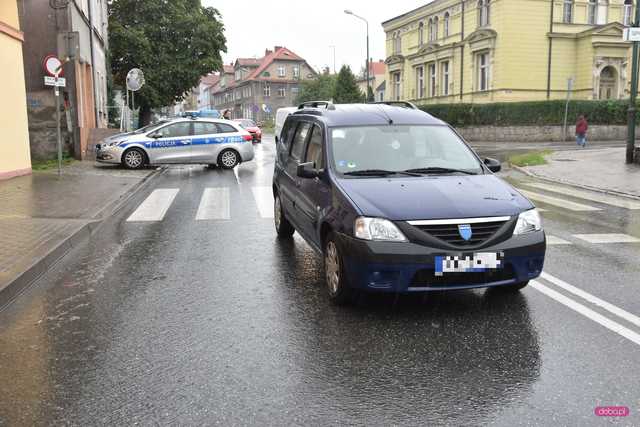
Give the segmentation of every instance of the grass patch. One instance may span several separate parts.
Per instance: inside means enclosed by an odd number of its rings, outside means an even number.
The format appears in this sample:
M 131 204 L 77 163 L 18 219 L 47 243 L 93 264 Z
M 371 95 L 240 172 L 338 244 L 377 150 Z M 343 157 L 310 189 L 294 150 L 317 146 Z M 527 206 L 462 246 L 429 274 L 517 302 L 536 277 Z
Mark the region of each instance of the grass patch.
M 544 150 L 542 151 L 538 151 L 526 153 L 509 157 L 508 161 L 510 164 L 521 167 L 526 166 L 531 166 L 542 165 L 547 163 L 545 156 L 551 155 L 552 151 L 550 150 Z
M 32 170 L 37 171 L 44 171 L 58 168 L 58 162 L 57 158 L 53 159 L 32 161 Z M 76 160 L 68 154 L 64 154 L 62 160 L 62 165 L 65 166 L 72 164 Z

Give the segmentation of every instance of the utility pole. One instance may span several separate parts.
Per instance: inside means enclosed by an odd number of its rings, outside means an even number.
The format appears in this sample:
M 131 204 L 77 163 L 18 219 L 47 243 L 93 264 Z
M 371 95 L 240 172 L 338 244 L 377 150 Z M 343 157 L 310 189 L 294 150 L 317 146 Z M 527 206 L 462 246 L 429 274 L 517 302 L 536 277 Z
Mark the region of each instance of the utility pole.
M 354 13 L 350 10 L 344 10 L 345 14 L 351 15 L 365 22 L 366 26 L 366 54 L 367 54 L 365 63 L 366 73 L 365 72 L 366 78 L 366 93 L 365 98 L 368 102 L 373 100 L 369 98 L 370 86 L 370 82 L 369 75 L 370 77 L 369 62 L 369 30 L 368 21 L 364 18 Z
M 632 66 L 631 89 L 628 112 L 628 127 L 626 153 L 626 163 L 629 164 L 634 163 L 635 138 L 636 99 L 638 88 L 638 41 L 633 41 L 632 54 Z M 635 18 L 633 23 L 633 27 L 638 27 L 640 24 L 640 0 L 636 0 Z

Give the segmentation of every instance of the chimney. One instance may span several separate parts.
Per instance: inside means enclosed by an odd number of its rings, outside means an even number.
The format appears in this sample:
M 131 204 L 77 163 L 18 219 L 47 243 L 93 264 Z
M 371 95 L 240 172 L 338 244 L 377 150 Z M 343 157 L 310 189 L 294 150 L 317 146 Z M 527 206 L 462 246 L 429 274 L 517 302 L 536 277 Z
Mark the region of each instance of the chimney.
M 283 47 L 281 46 L 274 46 L 274 51 L 277 51 Z

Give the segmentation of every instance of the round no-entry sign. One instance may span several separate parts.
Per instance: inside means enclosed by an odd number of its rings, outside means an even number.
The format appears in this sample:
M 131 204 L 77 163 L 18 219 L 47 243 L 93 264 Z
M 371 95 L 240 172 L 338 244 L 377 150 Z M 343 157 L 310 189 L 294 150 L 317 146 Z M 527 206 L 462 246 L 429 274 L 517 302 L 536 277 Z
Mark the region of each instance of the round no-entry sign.
M 43 63 L 45 72 L 51 76 L 55 76 L 56 70 L 59 70 L 58 76 L 63 74 L 61 67 L 62 63 L 55 55 L 50 55 L 45 58 Z

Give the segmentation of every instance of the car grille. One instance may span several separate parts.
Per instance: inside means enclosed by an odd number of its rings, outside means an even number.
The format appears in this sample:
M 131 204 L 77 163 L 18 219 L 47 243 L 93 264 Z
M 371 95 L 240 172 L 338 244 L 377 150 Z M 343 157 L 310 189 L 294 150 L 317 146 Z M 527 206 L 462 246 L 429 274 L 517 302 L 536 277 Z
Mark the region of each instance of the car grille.
M 458 224 L 440 224 L 418 225 L 413 226 L 428 234 L 439 239 L 456 246 L 475 246 L 483 243 L 493 236 L 507 221 L 502 220 L 500 221 L 473 223 L 469 224 L 472 231 L 472 237 L 468 240 L 463 239 L 458 229 Z
M 511 264 L 506 264 L 503 268 L 481 272 L 462 272 L 444 273 L 440 276 L 436 276 L 433 269 L 421 269 L 415 274 L 411 282 L 410 287 L 431 287 L 444 286 L 467 285 L 479 285 L 496 282 L 511 280 L 515 278 L 514 270 Z

